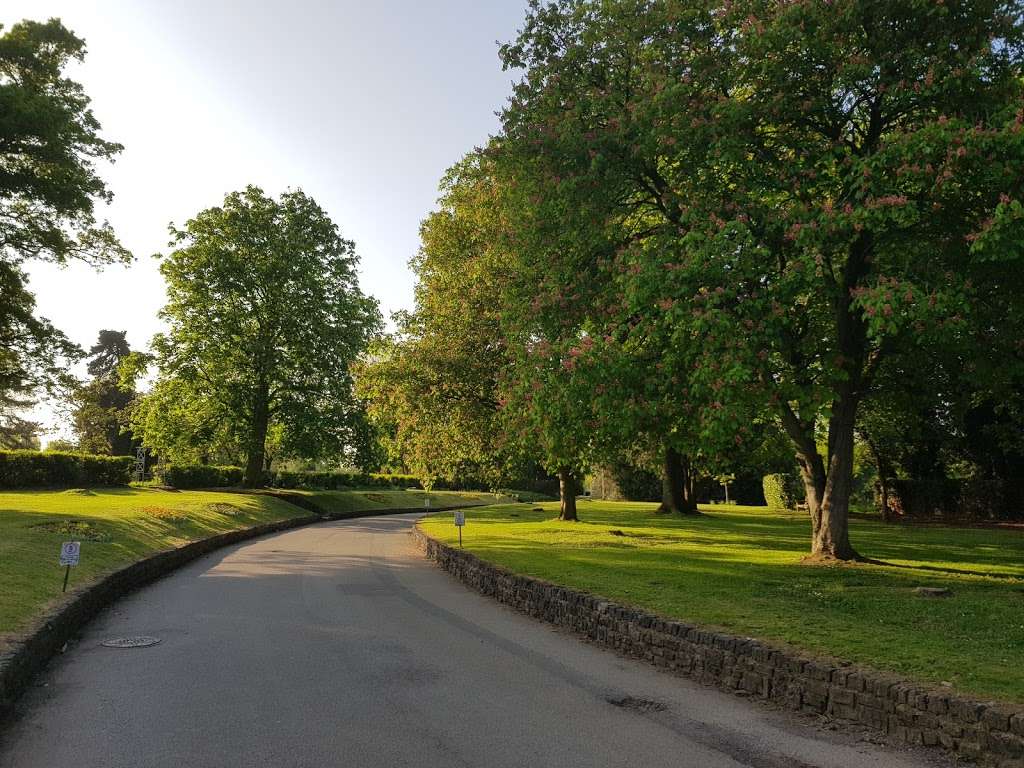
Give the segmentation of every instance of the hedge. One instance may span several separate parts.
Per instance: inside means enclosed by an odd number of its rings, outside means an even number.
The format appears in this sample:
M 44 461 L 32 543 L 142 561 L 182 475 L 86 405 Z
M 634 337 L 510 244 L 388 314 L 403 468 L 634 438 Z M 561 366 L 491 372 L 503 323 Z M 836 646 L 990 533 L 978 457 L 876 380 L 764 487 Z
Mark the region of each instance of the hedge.
M 279 471 L 270 474 L 268 484 L 276 488 L 289 489 L 305 489 L 338 490 L 361 488 L 421 488 L 420 479 L 410 475 L 400 475 L 342 472 L 301 472 Z
M 201 465 L 181 465 L 167 464 L 155 468 L 154 473 L 161 482 L 172 487 L 182 489 L 232 487 L 241 485 L 243 477 L 243 471 L 241 467 L 227 466 Z
M 762 482 L 764 497 L 768 507 L 772 509 L 794 509 L 802 496 L 797 478 L 789 474 L 770 474 L 763 477 Z
M 1024 478 L 1011 476 L 1003 478 L 977 476 L 970 478 L 941 478 L 932 480 L 912 479 L 890 479 L 888 499 L 890 513 L 895 516 L 927 520 L 964 521 L 1015 521 L 1024 520 Z
M 413 475 L 332 471 L 276 471 L 267 473 L 264 479 L 267 486 L 281 489 L 344 490 L 378 488 L 423 489 L 421 479 Z M 159 480 L 169 486 L 182 489 L 228 487 L 238 486 L 242 483 L 243 469 L 236 467 L 197 465 L 164 465 L 156 467 L 154 471 Z M 469 481 L 448 482 L 438 479 L 430 486 L 434 490 L 468 491 L 472 490 L 489 491 L 485 484 Z M 534 490 L 533 488 L 516 485 L 517 490 Z
M 0 450 L 0 488 L 10 489 L 21 488 L 63 488 L 109 486 L 124 486 L 129 484 L 135 459 L 130 456 L 108 456 L 63 452 L 41 452 L 29 450 Z

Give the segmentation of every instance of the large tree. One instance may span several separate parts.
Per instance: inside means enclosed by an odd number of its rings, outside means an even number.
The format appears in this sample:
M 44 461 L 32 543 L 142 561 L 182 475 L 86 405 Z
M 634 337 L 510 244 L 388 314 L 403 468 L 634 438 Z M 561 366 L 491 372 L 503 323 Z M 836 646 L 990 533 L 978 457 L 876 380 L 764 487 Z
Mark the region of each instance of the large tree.
M 976 322 L 975 298 L 1012 305 L 1014 288 L 1004 272 L 1022 259 L 1020 7 L 1008 0 L 945 3 L 838 0 L 833 3 L 569 1 L 533 5 L 520 38 L 502 50 L 507 65 L 527 71 L 503 117 L 507 145 L 533 157 L 532 177 L 548 176 L 548 189 L 535 192 L 546 216 L 578 240 L 591 242 L 609 228 L 629 228 L 632 241 L 582 275 L 591 284 L 604 275 L 620 275 L 621 302 L 636 333 L 671 322 L 678 338 L 700 343 L 688 387 L 709 432 L 733 429 L 745 407 L 770 406 L 788 435 L 799 460 L 812 520 L 812 555 L 825 558 L 855 558 L 847 529 L 854 435 L 859 406 L 874 390 L 882 361 L 925 346 L 941 346 Z M 584 295 L 572 282 L 571 262 L 560 260 L 561 291 Z M 673 348 L 666 346 L 663 365 L 675 368 Z M 826 433 L 824 457 L 818 452 L 818 432 Z
M 14 412 L 30 404 L 38 393 L 63 391 L 73 383 L 66 373 L 67 364 L 81 356 L 81 351 L 46 320 L 35 316 L 35 300 L 28 288 L 23 264 L 34 259 L 63 263 L 74 258 L 97 264 L 130 259 L 107 224 L 95 221 L 95 204 L 109 201 L 112 195 L 96 171 L 97 162 L 112 160 L 122 146 L 100 138 L 100 126 L 89 107 L 89 100 L 81 85 L 63 74 L 70 63 L 83 60 L 86 44 L 55 19 L 45 23 L 23 21 L 4 31 L 0 25 L 0 431 L 13 424 Z
M 421 247 L 410 263 L 417 279 L 414 311 L 395 314 L 396 333 L 375 347 L 357 374 L 358 391 L 367 398 L 373 418 L 389 433 L 404 466 L 428 482 L 440 478 L 450 481 L 471 480 L 494 485 L 507 476 L 517 450 L 500 429 L 498 383 L 510 360 L 500 325 L 503 277 L 508 262 L 498 247 L 496 232 L 501 217 L 496 182 L 480 156 L 472 154 L 448 171 L 442 182 L 438 209 L 427 216 L 420 227 Z
M 265 468 L 267 435 L 272 425 L 279 427 L 283 452 L 308 459 L 342 454 L 362 433 L 362 409 L 354 397 L 350 367 L 379 329 L 381 321 L 376 301 L 360 292 L 356 270 L 358 259 L 352 242 L 342 238 L 337 227 L 313 199 L 299 191 L 288 191 L 275 200 L 253 186 L 227 196 L 223 205 L 202 211 L 180 229 L 172 227 L 173 251 L 162 260 L 161 271 L 167 283 L 168 302 L 160 314 L 169 324 L 169 333 L 155 337 L 153 346 L 159 368 L 155 395 L 202 404 L 201 413 L 218 421 L 212 428 L 226 432 L 242 446 L 245 456 L 245 482 L 249 487 L 261 484 Z M 161 423 L 161 412 L 145 408 L 146 418 Z
M 93 378 L 77 388 L 73 396 L 73 419 L 78 446 L 82 452 L 118 455 L 132 455 L 136 443 L 128 426 L 128 416 L 136 394 L 133 386 L 124 384 L 119 366 L 132 354 L 126 338 L 126 331 L 100 330 L 97 341 L 90 349 L 87 369 Z

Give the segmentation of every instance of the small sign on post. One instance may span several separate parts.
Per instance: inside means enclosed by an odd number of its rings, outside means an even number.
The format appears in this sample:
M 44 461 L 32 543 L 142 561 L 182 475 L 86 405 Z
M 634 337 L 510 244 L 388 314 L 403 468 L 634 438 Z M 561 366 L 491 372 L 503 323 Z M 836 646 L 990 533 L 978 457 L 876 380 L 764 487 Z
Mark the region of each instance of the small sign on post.
M 427 496 L 424 501 L 424 506 L 425 510 L 430 508 L 430 500 L 429 496 Z
M 460 549 L 462 546 L 462 529 L 465 525 L 465 512 L 462 510 L 456 510 L 454 514 L 454 522 L 459 532 L 459 541 Z
M 80 555 L 80 542 L 76 541 L 62 542 L 60 557 L 60 565 L 65 566 L 66 570 L 62 588 L 62 592 L 66 592 L 71 567 L 79 565 Z

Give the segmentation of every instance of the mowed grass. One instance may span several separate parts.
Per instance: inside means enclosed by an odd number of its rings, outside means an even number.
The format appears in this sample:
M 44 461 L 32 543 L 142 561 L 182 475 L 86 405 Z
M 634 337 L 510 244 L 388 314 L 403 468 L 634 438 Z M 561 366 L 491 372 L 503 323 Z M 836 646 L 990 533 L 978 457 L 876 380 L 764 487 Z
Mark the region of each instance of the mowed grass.
M 416 489 L 401 490 L 327 491 L 289 490 L 287 494 L 298 494 L 309 497 L 325 514 L 339 514 L 348 512 L 393 509 L 425 510 L 447 507 L 480 505 L 511 501 L 508 497 L 491 493 L 477 492 L 434 491 L 428 492 Z
M 950 684 L 956 692 L 1024 704 L 1024 531 L 895 526 L 864 520 L 851 521 L 853 543 L 863 555 L 886 564 L 812 565 L 801 563 L 809 548 L 809 522 L 804 514 L 770 512 L 763 508 L 712 506 L 694 520 L 654 514 L 654 504 L 579 502 L 580 523 L 558 522 L 556 504 L 492 506 L 468 511 L 463 545 L 475 554 L 514 571 L 585 590 L 662 614 L 822 655 L 849 660 L 932 685 Z M 426 533 L 450 544 L 459 536 L 449 515 L 437 515 L 419 523 Z M 954 592 L 949 598 L 925 598 L 914 593 L 916 586 L 945 587 Z
M 81 541 L 81 564 L 71 570 L 69 592 L 103 575 L 156 552 L 229 531 L 278 520 L 309 515 L 307 510 L 271 495 L 200 491 L 172 491 L 141 487 L 60 491 L 17 491 L 0 493 L 0 643 L 5 634 L 22 630 L 45 609 L 60 599 L 64 568 L 59 565 L 59 551 L 62 541 Z M 422 508 L 426 493 L 409 491 L 370 490 L 366 491 L 306 492 L 326 514 L 395 508 Z M 481 503 L 481 497 L 493 502 L 493 494 L 430 493 L 432 507 Z

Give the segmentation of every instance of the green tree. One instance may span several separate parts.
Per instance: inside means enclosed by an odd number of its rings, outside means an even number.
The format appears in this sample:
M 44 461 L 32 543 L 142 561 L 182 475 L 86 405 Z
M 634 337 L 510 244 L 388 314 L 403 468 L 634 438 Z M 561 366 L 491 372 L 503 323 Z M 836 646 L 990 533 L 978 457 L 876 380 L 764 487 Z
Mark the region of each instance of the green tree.
M 80 84 L 63 75 L 69 64 L 84 59 L 85 44 L 55 19 L 45 23 L 23 21 L 4 31 L 0 25 L 0 254 L 0 432 L 15 425 L 15 412 L 29 405 L 39 392 L 51 394 L 67 390 L 74 382 L 67 373 L 68 363 L 80 357 L 81 351 L 46 320 L 35 316 L 35 299 L 27 288 L 23 264 L 35 258 L 59 263 L 76 258 L 95 264 L 130 260 L 107 224 L 96 223 L 95 203 L 110 201 L 111 194 L 95 169 L 97 162 L 112 160 L 122 147 L 99 137 L 100 126 L 89 107 L 89 100 Z
M 89 453 L 120 455 L 134 454 L 135 441 L 128 426 L 130 408 L 136 396 L 133 386 L 125 386 L 120 373 L 120 365 L 132 354 L 124 331 L 101 330 L 96 344 L 91 347 L 87 370 L 94 378 L 77 388 L 73 396 L 73 421 L 79 449 Z
M 856 558 L 847 530 L 855 428 L 860 404 L 874 391 L 881 362 L 920 348 L 940 346 L 978 324 L 977 298 L 1013 305 L 1015 285 L 1004 275 L 1021 257 L 1021 120 L 1020 14 L 1014 2 L 997 0 L 968 4 L 842 0 L 827 4 L 780 4 L 759 0 L 671 3 L 624 1 L 534 3 L 520 38 L 502 50 L 506 65 L 527 71 L 504 115 L 504 145 L 531 159 L 535 204 L 566 239 L 594 244 L 610 230 L 629 232 L 631 242 L 583 270 L 564 257 L 551 270 L 564 294 L 586 298 L 574 272 L 593 285 L 618 274 L 621 311 L 637 334 L 668 322 L 678 338 L 700 342 L 665 348 L 662 363 L 670 371 L 696 352 L 687 386 L 704 434 L 720 444 L 737 435 L 748 408 L 772 408 L 798 456 L 812 520 L 812 555 L 825 558 Z M 825 457 L 816 448 L 819 429 L 827 434 Z
M 244 435 L 230 412 L 194 379 L 173 375 L 158 377 L 148 392 L 138 398 L 130 410 L 129 423 L 133 434 L 141 436 L 143 444 L 163 461 L 172 463 L 193 464 L 239 465 L 245 461 Z
M 117 379 L 119 374 L 119 366 L 131 353 L 131 349 L 126 337 L 126 331 L 117 331 L 105 329 L 100 330 L 97 341 L 89 350 L 89 361 L 86 369 L 90 375 L 96 378 L 108 378 Z
M 353 394 L 350 368 L 382 324 L 375 300 L 362 294 L 357 283 L 355 245 L 341 237 L 337 227 L 315 201 L 300 191 L 285 192 L 277 201 L 252 186 L 227 196 L 223 205 L 203 211 L 179 229 L 171 227 L 174 250 L 162 260 L 161 271 L 167 283 L 168 302 L 160 315 L 170 324 L 168 334 L 155 337 L 153 345 L 160 374 L 148 407 L 140 409 L 145 443 L 158 451 L 154 435 L 190 427 L 171 423 L 190 404 L 198 405 L 197 417 L 242 447 L 245 457 L 245 482 L 248 487 L 262 483 L 268 431 L 273 424 L 281 427 L 281 448 L 285 454 L 308 458 L 340 454 L 362 434 L 359 425 L 361 409 Z M 151 405 L 170 398 L 181 404 L 166 415 Z
M 42 428 L 39 423 L 31 421 L 15 416 L 8 416 L 0 430 L 0 449 L 16 449 L 39 450 L 40 446 L 39 434 Z
M 48 452 L 71 453 L 78 452 L 78 447 L 75 442 L 67 439 L 57 438 L 59 439 L 50 440 L 46 445 L 44 450 Z
M 417 278 L 414 311 L 396 314 L 397 332 L 376 346 L 356 376 L 360 393 L 367 398 L 372 416 L 391 436 L 393 449 L 407 469 L 428 482 L 441 478 L 449 481 L 472 480 L 496 487 L 516 462 L 517 447 L 500 426 L 498 383 L 510 362 L 501 324 L 502 291 L 507 261 L 497 245 L 501 214 L 493 173 L 479 155 L 472 154 L 450 170 L 442 181 L 439 207 L 424 220 L 420 228 L 421 248 L 410 264 Z

